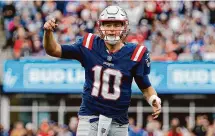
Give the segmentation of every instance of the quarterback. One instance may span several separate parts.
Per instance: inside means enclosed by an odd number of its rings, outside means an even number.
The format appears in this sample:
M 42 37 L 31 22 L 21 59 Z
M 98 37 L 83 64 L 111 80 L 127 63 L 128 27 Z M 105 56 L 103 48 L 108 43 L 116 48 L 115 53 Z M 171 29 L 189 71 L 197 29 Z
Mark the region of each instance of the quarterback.
M 79 122 L 77 132 L 77 136 L 128 136 L 128 110 L 131 99 L 131 87 L 133 79 L 134 79 L 140 89 L 143 93 L 144 97 L 152 107 L 153 111 L 152 116 L 157 119 L 161 111 L 161 101 L 149 80 L 148 75 L 150 72 L 150 58 L 148 50 L 145 46 L 132 43 L 126 43 L 125 40 L 129 30 L 128 25 L 129 23 L 126 12 L 118 6 L 109 6 L 100 13 L 98 22 L 99 36 L 91 33 L 88 33 L 71 45 L 61 45 L 54 40 L 53 31 L 57 26 L 54 18 L 47 21 L 44 25 L 44 30 L 45 30 L 43 39 L 44 47 L 47 53 L 52 56 L 67 59 L 74 59 L 79 61 L 85 69 L 85 82 L 82 95 L 82 101 L 78 115 L 79 115 Z

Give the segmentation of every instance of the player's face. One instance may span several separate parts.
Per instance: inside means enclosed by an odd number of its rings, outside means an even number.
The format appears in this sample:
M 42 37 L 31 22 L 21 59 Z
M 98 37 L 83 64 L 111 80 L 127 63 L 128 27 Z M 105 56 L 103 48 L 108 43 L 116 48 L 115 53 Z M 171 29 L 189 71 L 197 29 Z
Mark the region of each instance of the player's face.
M 102 23 L 102 29 L 105 35 L 108 36 L 120 36 L 124 28 L 123 23 L 119 21 L 106 21 Z

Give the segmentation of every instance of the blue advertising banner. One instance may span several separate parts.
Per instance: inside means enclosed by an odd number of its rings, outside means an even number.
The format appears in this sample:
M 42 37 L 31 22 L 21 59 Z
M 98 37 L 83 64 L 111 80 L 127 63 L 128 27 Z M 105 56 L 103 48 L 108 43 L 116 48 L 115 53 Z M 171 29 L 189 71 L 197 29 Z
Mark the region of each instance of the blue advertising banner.
M 23 61 L 7 60 L 4 65 L 4 71 L 3 86 L 4 92 L 17 92 L 40 93 L 82 93 L 85 77 L 85 71 L 78 61 L 67 61 L 59 60 L 55 61 L 47 60 L 42 61 L 36 60 L 21 60 Z M 211 94 L 215 94 L 215 62 L 194 62 L 190 63 L 186 62 L 151 62 L 151 72 L 149 76 L 153 87 L 160 93 L 165 94 L 186 93 Z M 141 92 L 133 81 L 132 89 L 134 93 L 141 93 Z

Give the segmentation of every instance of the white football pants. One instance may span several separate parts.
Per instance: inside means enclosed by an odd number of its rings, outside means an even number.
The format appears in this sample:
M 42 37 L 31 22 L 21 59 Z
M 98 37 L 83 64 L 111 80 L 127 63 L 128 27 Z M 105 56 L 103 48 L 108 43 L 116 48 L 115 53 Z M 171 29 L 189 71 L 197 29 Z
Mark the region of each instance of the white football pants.
M 77 131 L 77 136 L 128 136 L 128 124 L 122 125 L 116 122 L 111 119 L 109 123 L 106 122 L 108 122 L 110 118 L 104 119 L 105 116 L 102 117 L 104 121 L 102 125 L 101 121 L 102 121 L 101 117 L 102 115 L 98 116 L 100 117 L 96 116 L 79 116 L 79 121 Z M 101 118 L 97 121 L 95 121 L 91 123 L 90 122 L 91 119 L 95 119 L 93 118 Z M 105 126 L 105 123 L 110 125 Z M 99 123 L 100 125 L 100 126 L 98 125 Z M 99 132 L 98 130 L 99 127 Z

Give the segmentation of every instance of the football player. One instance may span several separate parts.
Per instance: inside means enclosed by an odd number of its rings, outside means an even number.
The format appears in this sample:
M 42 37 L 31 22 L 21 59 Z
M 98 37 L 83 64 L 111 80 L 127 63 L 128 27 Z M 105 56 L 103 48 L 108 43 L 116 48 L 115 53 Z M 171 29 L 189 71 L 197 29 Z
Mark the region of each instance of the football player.
M 79 61 L 85 69 L 85 79 L 84 89 L 82 95 L 82 101 L 79 113 L 79 122 L 77 132 L 77 136 L 128 136 L 128 110 L 131 99 L 131 87 L 133 78 L 134 78 L 138 86 L 143 93 L 145 98 L 152 107 L 153 111 L 153 117 L 157 118 L 161 111 L 161 101 L 149 80 L 148 75 L 150 72 L 150 62 L 149 53 L 146 47 L 142 45 L 137 45 L 133 43 L 128 43 L 124 42 L 129 30 L 128 25 L 129 24 L 126 12 L 118 6 L 109 6 L 103 10 L 99 17 L 98 24 L 100 35 L 95 35 L 91 33 L 87 33 L 84 37 L 80 39 L 72 45 L 61 45 L 54 40 L 53 31 L 57 26 L 55 19 L 51 19 L 44 24 L 45 33 L 44 34 L 44 47 L 47 53 L 52 56 L 67 59 L 74 59 Z

